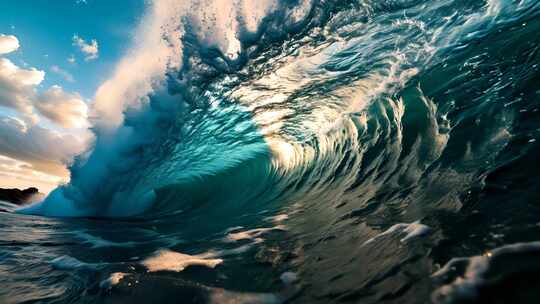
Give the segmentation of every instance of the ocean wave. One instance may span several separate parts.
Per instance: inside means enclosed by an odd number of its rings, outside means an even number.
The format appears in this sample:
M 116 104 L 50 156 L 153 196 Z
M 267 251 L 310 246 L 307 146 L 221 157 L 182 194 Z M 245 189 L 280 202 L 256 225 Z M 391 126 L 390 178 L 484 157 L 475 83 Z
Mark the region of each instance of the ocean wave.
M 119 65 L 111 78 L 100 88 L 93 105 L 94 144 L 71 165 L 71 181 L 53 191 L 43 202 L 19 209 L 19 213 L 57 217 L 107 218 L 120 227 L 142 226 L 150 232 L 129 234 L 111 239 L 89 231 L 73 235 L 88 250 L 122 252 L 134 259 L 114 264 L 101 281 L 118 272 L 130 274 L 107 285 L 113 291 L 139 278 L 148 297 L 155 281 L 165 295 L 179 285 L 182 295 L 193 293 L 206 301 L 285 301 L 292 298 L 301 303 L 355 302 L 372 303 L 414 303 L 420 299 L 433 302 L 474 301 L 466 296 L 494 286 L 489 267 L 504 268 L 494 259 L 482 256 L 455 260 L 444 269 L 443 283 L 433 286 L 439 275 L 428 277 L 455 256 L 474 256 L 509 243 L 535 241 L 538 235 L 536 157 L 539 152 L 538 104 L 540 4 L 534 0 L 508 1 L 416 1 L 182 1 L 153 1 L 137 33 L 133 49 Z M 260 290 L 287 290 L 282 293 L 237 292 L 205 285 L 234 281 L 218 277 L 222 272 L 237 274 L 236 281 L 256 267 L 272 269 Z M 188 264 L 203 265 L 204 285 L 182 279 L 190 276 Z M 178 271 L 178 277 L 158 271 L 142 276 L 149 269 Z M 491 254 L 504 257 L 508 249 L 494 249 Z M 141 257 L 151 260 L 151 267 L 141 266 Z M 512 252 L 512 262 L 521 256 Z M 196 252 L 212 253 L 201 257 Z M 69 259 L 67 265 L 79 265 Z

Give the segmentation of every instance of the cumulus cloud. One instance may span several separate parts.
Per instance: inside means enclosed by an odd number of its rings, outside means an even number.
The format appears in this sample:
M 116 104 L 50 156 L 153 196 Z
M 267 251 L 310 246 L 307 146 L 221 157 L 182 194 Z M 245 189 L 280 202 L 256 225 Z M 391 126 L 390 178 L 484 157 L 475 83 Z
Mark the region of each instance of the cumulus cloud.
M 59 86 L 52 86 L 52 87 L 40 94 L 37 99 L 34 105 L 38 112 L 50 120 L 66 128 L 79 128 L 87 126 L 87 106 L 80 95 L 75 93 L 67 93 Z
M 0 106 L 14 110 L 14 116 L 0 115 L 0 187 L 16 187 L 37 186 L 43 191 L 49 191 L 60 182 L 66 182 L 69 178 L 69 173 L 65 165 L 71 162 L 72 157 L 82 152 L 89 137 L 89 132 L 83 128 L 87 127 L 87 106 L 82 97 L 77 93 L 66 92 L 59 86 L 55 85 L 43 91 L 40 87 L 45 77 L 45 72 L 35 68 L 19 67 L 7 58 L 0 57 Z M 0 54 L 5 54 L 16 50 L 19 46 L 17 38 L 13 36 L 0 35 Z M 60 75 L 68 81 L 73 81 L 73 76 L 57 66 L 52 66 L 51 71 Z M 71 129 L 60 132 L 60 128 L 50 126 L 51 128 L 38 124 L 40 118 L 45 118 L 58 126 Z
M 19 43 L 18 38 L 12 35 L 6 35 L 0 34 L 0 55 L 10 53 L 18 49 L 19 47 Z
M 88 133 L 78 135 L 64 134 L 36 125 L 28 125 L 23 121 L 14 117 L 0 115 L 0 187 L 8 187 L 25 188 L 31 186 L 38 187 L 41 192 L 47 193 L 61 183 L 66 183 L 69 179 L 69 172 L 65 165 L 70 163 L 75 155 L 81 153 L 90 137 Z
M 94 60 L 98 58 L 99 54 L 99 48 L 98 43 L 96 39 L 92 39 L 92 40 L 87 42 L 82 38 L 77 35 L 74 35 L 72 39 L 73 41 L 73 45 L 78 47 L 80 51 L 86 55 L 85 58 L 86 61 Z
M 14 117 L 4 116 L 0 116 L 0 155 L 5 156 L 30 164 L 31 169 L 58 176 L 65 176 L 67 171 L 64 165 L 71 161 L 74 155 L 80 154 L 84 147 L 84 142 L 79 138 L 70 134 L 64 134 L 36 125 L 28 125 L 23 121 Z
M 20 68 L 14 64 L 9 60 L 5 58 L 0 58 L 0 71 L 1 75 L 10 80 L 22 86 L 37 85 L 41 83 L 44 79 L 45 73 L 34 68 L 26 70 Z
M 32 102 L 35 97 L 35 87 L 43 81 L 45 74 L 44 72 L 34 68 L 28 69 L 24 69 L 17 66 L 9 60 L 5 58 L 0 58 L 0 106 L 8 107 L 20 111 L 24 116 L 32 116 Z
M 52 65 L 50 69 L 51 71 L 59 75 L 69 82 L 74 82 L 75 80 L 72 74 L 56 65 Z
M 48 90 L 41 92 L 37 92 L 36 88 L 43 80 L 45 76 L 44 72 L 34 68 L 28 69 L 24 69 L 17 66 L 9 60 L 5 58 L 0 58 L 0 106 L 11 108 L 20 112 L 23 116 L 31 121 L 37 122 L 37 114 L 41 114 L 53 122 L 65 128 L 78 128 L 87 126 L 87 106 L 83 99 L 79 94 L 66 92 L 59 86 L 52 86 Z

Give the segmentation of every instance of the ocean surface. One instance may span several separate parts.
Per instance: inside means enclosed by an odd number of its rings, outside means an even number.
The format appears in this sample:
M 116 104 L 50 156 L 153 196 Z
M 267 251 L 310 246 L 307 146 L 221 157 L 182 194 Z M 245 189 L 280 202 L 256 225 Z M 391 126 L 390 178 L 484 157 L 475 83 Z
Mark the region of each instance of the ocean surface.
M 345 1 L 317 0 L 247 1 L 180 1 L 175 11 L 156 1 L 154 14 L 163 23 L 143 22 L 141 27 L 158 28 L 144 33 L 166 43 L 165 67 L 151 75 L 133 72 L 133 86 L 124 85 L 124 95 L 137 101 L 118 101 L 119 107 L 98 108 L 94 144 L 70 165 L 71 182 L 54 190 L 42 203 L 20 209 L 8 203 L 0 203 L 0 230 L 0 303 L 540 303 L 540 0 L 367 0 Z M 116 110 L 124 114 L 110 127 L 107 116 Z M 143 91 L 138 81 L 147 76 L 152 79 Z

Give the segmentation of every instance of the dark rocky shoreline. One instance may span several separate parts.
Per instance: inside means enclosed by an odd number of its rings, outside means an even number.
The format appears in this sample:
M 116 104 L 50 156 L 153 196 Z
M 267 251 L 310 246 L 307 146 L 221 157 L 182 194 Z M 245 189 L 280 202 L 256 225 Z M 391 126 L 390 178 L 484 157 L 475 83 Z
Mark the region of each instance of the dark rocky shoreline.
M 42 195 L 37 188 L 31 187 L 26 189 L 22 190 L 14 188 L 10 189 L 6 189 L 0 188 L 0 200 L 9 202 L 18 205 L 22 205 L 33 202 L 35 198 Z

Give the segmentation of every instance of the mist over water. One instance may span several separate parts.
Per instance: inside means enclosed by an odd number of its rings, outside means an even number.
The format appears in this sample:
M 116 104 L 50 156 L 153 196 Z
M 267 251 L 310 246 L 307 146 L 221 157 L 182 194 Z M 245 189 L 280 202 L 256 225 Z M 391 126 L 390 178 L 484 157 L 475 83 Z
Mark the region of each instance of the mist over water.
M 54 190 L 43 202 L 0 215 L 5 232 L 0 238 L 0 276 L 5 277 L 0 293 L 0 302 L 103 303 L 163 302 L 208 303 L 493 303 L 538 302 L 540 218 L 537 169 L 540 86 L 540 2 L 534 0 L 436 1 L 219 1 L 153 1 L 135 34 L 133 47 L 98 91 L 93 104 L 94 143 L 70 165 L 71 182 Z

